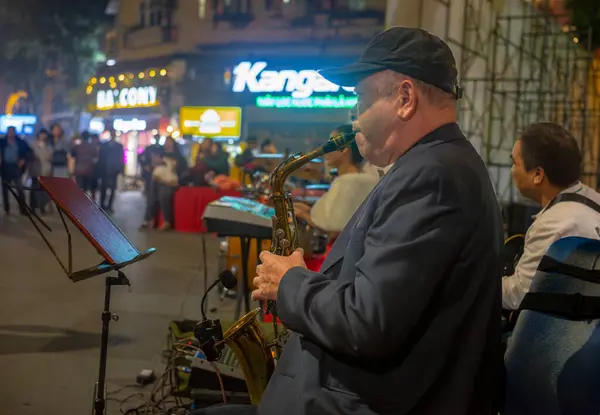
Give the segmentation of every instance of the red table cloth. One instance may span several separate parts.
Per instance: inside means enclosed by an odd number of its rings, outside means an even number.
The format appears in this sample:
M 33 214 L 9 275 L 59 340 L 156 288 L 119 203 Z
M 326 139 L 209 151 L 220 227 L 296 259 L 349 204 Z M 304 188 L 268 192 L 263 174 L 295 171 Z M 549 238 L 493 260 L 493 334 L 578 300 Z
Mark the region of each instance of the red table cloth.
M 242 196 L 240 192 L 232 190 L 222 190 L 209 187 L 182 187 L 177 190 L 174 199 L 174 225 L 176 231 L 181 232 L 204 232 L 202 217 L 205 209 L 208 204 L 225 196 L 232 196 L 237 197 Z

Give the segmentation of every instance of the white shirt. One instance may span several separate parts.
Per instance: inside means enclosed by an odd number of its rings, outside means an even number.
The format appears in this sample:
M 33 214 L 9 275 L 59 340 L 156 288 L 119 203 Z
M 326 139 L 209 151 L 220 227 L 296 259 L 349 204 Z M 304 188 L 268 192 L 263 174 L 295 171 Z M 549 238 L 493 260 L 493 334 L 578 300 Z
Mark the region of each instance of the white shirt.
M 310 212 L 312 220 L 316 226 L 325 231 L 332 232 L 340 232 L 351 218 L 361 204 L 377 183 L 379 179 L 373 175 L 362 173 L 349 173 L 338 176 L 332 183 L 330 188 L 313 206 Z
M 369 162 L 368 161 L 364 161 L 362 167 L 362 172 L 373 176 L 379 179 L 389 171 L 393 165 L 393 164 L 387 166 L 383 168 L 382 168 L 375 166 Z
M 591 208 L 580 203 L 568 201 L 557 203 L 549 209 L 544 208 L 534 218 L 534 222 L 528 230 L 525 237 L 523 254 L 518 263 L 512 276 L 504 277 L 502 282 L 503 298 L 503 308 L 516 311 L 530 287 L 540 261 L 552 243 L 559 239 L 570 236 L 576 236 L 599 240 L 600 235 L 596 228 L 600 226 L 600 214 Z M 600 205 L 600 194 L 578 181 L 576 184 L 566 189 L 562 193 L 578 193 Z

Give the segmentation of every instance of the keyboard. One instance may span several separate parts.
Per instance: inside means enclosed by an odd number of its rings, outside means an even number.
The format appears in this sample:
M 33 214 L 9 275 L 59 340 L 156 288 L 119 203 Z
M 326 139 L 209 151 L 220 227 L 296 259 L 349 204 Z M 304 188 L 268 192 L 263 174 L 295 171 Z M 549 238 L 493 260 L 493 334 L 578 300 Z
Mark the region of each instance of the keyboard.
M 239 197 L 222 197 L 216 201 L 209 203 L 203 215 L 203 220 L 208 232 L 215 233 L 221 237 L 246 237 L 262 239 L 270 239 L 272 236 L 272 218 L 275 214 L 274 208 L 265 205 L 256 201 Z

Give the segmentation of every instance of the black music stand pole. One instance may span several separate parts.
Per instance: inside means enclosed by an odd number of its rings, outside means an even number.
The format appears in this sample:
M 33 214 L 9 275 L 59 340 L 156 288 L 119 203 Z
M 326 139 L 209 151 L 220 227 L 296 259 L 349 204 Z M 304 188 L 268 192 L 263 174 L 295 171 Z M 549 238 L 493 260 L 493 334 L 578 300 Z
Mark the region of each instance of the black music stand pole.
M 98 380 L 95 386 L 94 395 L 95 397 L 94 402 L 93 415 L 104 415 L 106 406 L 106 372 L 108 347 L 109 329 L 110 321 L 118 321 L 118 315 L 114 314 L 110 311 L 111 289 L 114 286 L 130 286 L 130 282 L 121 270 L 119 270 L 116 277 L 110 276 L 105 278 L 105 289 L 104 308 L 102 314 L 102 328 L 100 356 Z

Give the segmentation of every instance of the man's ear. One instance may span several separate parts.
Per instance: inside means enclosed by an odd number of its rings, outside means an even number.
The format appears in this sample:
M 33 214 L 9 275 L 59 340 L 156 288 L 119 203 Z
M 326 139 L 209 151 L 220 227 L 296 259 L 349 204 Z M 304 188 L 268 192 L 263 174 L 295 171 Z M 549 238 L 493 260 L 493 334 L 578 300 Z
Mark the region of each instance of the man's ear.
M 412 81 L 408 80 L 403 80 L 400 84 L 398 88 L 399 94 L 397 104 L 397 114 L 399 118 L 403 121 L 407 121 L 411 119 L 415 114 L 418 103 L 418 97 L 417 93 L 416 86 Z
M 545 173 L 543 169 L 540 167 L 539 167 L 535 169 L 534 176 L 533 178 L 534 184 L 538 185 L 542 184 L 543 181 L 545 177 Z

